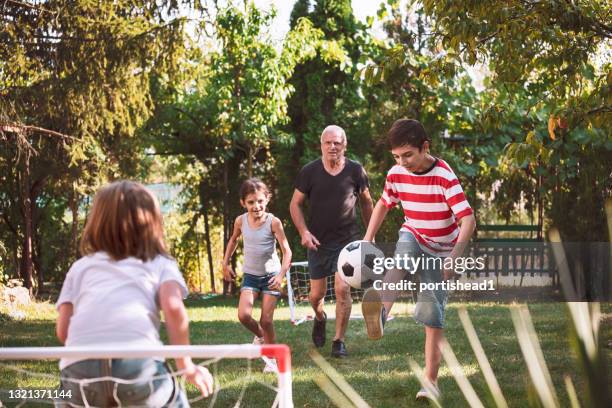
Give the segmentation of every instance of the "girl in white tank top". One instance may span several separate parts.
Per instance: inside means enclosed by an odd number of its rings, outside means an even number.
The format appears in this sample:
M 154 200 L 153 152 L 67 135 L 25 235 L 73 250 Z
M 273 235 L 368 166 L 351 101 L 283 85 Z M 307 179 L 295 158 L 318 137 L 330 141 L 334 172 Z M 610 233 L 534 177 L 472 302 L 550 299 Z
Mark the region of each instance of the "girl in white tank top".
M 238 310 L 238 317 L 241 323 L 255 336 L 254 343 L 261 344 L 270 344 L 276 342 L 275 333 L 273 325 L 273 316 L 283 280 L 290 266 L 291 260 L 291 251 L 280 220 L 266 211 L 270 196 L 269 191 L 265 184 L 259 180 L 253 178 L 245 181 L 240 188 L 240 202 L 247 212 L 236 218 L 232 235 L 228 242 L 223 262 L 224 281 L 232 281 L 236 276 L 229 262 L 237 246 L 237 240 L 242 234 L 244 252 L 243 277 Z M 254 301 L 261 295 L 262 308 L 260 320 L 255 320 L 252 316 Z M 275 371 L 274 361 L 268 360 L 263 371 Z M 282 252 L 282 264 L 279 260 L 276 250 L 277 240 Z

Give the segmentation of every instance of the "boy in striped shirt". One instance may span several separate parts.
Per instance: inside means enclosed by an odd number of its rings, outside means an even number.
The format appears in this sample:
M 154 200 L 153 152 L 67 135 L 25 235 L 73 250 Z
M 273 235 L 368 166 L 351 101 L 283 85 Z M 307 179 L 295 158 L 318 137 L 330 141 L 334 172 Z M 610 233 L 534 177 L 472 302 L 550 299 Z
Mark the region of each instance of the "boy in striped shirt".
M 421 262 L 419 270 L 404 270 L 392 269 L 385 274 L 384 282 L 398 282 L 408 273 L 418 273 L 421 283 L 431 283 L 449 280 L 455 275 L 452 269 L 439 269 L 440 265 L 450 265 L 448 258 L 454 259 L 461 256 L 471 237 L 476 225 L 474 215 L 455 174 L 446 162 L 429 154 L 430 139 L 420 122 L 410 119 L 400 119 L 393 124 L 387 136 L 391 152 L 397 164 L 389 170 L 382 196 L 374 208 L 364 239 L 372 242 L 388 211 L 399 203 L 404 213 L 404 221 L 399 232 L 399 238 L 396 248 L 396 255 L 418 258 L 442 258 L 435 262 Z M 438 398 L 437 376 L 441 358 L 440 344 L 442 340 L 447 292 L 443 290 L 425 290 L 418 293 L 414 316 L 415 320 L 425 325 L 425 376 L 433 385 L 431 393 Z M 377 291 L 372 288 L 365 292 L 362 305 L 368 336 L 372 339 L 382 338 L 384 322 L 397 295 L 396 291 Z M 427 390 L 421 389 L 417 394 L 417 399 L 433 397 Z

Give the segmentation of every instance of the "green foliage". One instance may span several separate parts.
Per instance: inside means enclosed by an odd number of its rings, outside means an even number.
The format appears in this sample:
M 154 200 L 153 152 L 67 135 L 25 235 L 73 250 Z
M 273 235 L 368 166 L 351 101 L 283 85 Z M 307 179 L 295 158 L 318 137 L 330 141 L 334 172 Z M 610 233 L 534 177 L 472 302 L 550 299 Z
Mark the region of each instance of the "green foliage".
M 554 223 L 571 240 L 605 240 L 602 200 L 611 195 L 609 164 L 612 160 L 611 121 L 610 27 L 606 2 L 595 0 L 574 3 L 553 1 L 410 1 L 407 8 L 398 0 L 382 1 L 376 17 L 363 24 L 355 20 L 350 0 L 297 0 L 291 13 L 290 30 L 282 44 L 272 44 L 269 33 L 275 14 L 257 9 L 253 2 L 118 1 L 97 3 L 59 0 L 30 6 L 10 1 L 1 10 L 5 23 L 0 29 L 0 210 L 1 273 L 14 277 L 23 272 L 27 224 L 31 222 L 34 270 L 44 280 L 60 280 L 76 254 L 76 244 L 90 196 L 102 183 L 122 176 L 182 184 L 185 207 L 171 220 L 170 242 L 188 277 L 210 267 L 196 243 L 208 227 L 213 269 L 218 268 L 220 249 L 240 208 L 237 189 L 246 176 L 260 176 L 273 190 L 270 210 L 283 220 L 297 260 L 304 255 L 287 210 L 295 176 L 303 164 L 320 156 L 319 135 L 324 127 L 335 122 L 348 132 L 348 156 L 366 165 L 374 200 L 379 197 L 387 170 L 394 164 L 383 141 L 386 130 L 399 117 L 415 117 L 423 123 L 433 139 L 432 152 L 453 166 L 481 223 L 531 222 L 546 228 Z M 394 240 L 402 215 L 396 210 L 384 225 L 379 239 Z M 380 22 L 387 38 L 375 38 L 369 30 Z M 482 85 L 474 86 L 474 73 L 484 76 Z
M 17 269 L 32 261 L 40 278 L 61 277 L 76 254 L 75 245 L 79 226 L 77 219 L 70 225 L 63 219 L 70 207 L 75 216 L 84 196 L 89 195 L 106 180 L 134 174 L 142 162 L 135 160 L 136 141 L 133 136 L 151 113 L 152 102 L 148 80 L 154 75 L 172 74 L 182 57 L 184 19 L 174 17 L 179 3 L 172 1 L 121 1 L 92 3 L 88 1 L 64 1 L 60 0 L 33 5 L 9 1 L 1 10 L 4 22 L 0 31 L 0 124 L 9 126 L 0 132 L 0 173 L 3 178 L 0 189 L 0 234 L 10 253 L 27 259 L 18 266 L 16 260 L 10 271 L 11 276 L 17 276 Z M 33 259 L 28 259 L 22 246 L 28 235 L 25 225 L 32 222 Z M 26 207 L 26 196 L 32 204 L 31 209 Z
M 238 189 L 242 180 L 250 176 L 259 176 L 273 188 L 276 157 L 271 153 L 274 146 L 289 146 L 292 137 L 279 127 L 287 122 L 287 100 L 294 88 L 287 82 L 297 63 L 314 55 L 316 50 L 321 48 L 322 32 L 314 28 L 309 20 L 300 19 L 287 35 L 279 51 L 271 43 L 268 32 L 275 13 L 265 14 L 249 2 L 243 9 L 230 2 L 218 10 L 210 40 L 218 46 L 215 50 L 207 52 L 194 43 L 187 54 L 194 70 L 184 70 L 185 82 L 178 85 L 158 77 L 154 83 L 157 100 L 155 117 L 148 123 L 145 132 L 149 141 L 158 152 L 180 155 L 173 172 L 174 179 L 186 187 L 186 194 L 200 203 L 194 208 L 198 215 L 210 217 L 210 228 L 222 224 L 221 240 L 216 234 L 210 244 L 214 247 L 228 239 L 233 221 L 240 211 Z M 193 247 L 195 235 L 186 234 L 180 237 L 189 241 L 177 247 Z M 222 255 L 216 254 L 213 265 L 217 268 Z M 194 269 L 193 264 L 186 265 L 188 273 Z M 326 54 L 334 56 L 333 50 Z M 188 169 L 199 168 L 195 172 Z
M 399 2 L 393 1 L 380 9 L 379 16 L 388 18 L 385 24 L 390 38 L 361 73 L 366 82 L 386 96 L 377 98 L 389 120 L 402 116 L 412 116 L 422 121 L 434 139 L 434 152 L 447 159 L 456 170 L 473 205 L 495 219 L 499 217 L 507 222 L 526 210 L 534 223 L 536 209 L 543 208 L 547 219 L 561 227 L 563 233 L 574 240 L 605 240 L 603 225 L 603 199 L 610 195 L 608 162 L 612 156 L 609 140 L 611 122 L 602 119 L 610 114 L 610 85 L 609 62 L 605 61 L 605 39 L 610 37 L 609 28 L 598 23 L 604 14 L 603 2 L 592 1 L 576 6 L 554 2 L 462 2 L 452 1 L 411 3 L 407 17 L 400 12 Z M 466 67 L 476 63 L 486 64 L 490 73 L 478 94 L 466 81 Z M 568 25 L 568 15 L 575 16 L 575 25 Z M 536 222 L 541 225 L 548 222 L 539 215 Z M 437 138 L 445 129 L 450 138 Z M 571 205 L 577 196 L 582 206 Z M 416 25 L 408 24 L 411 17 Z
M 540 189 L 552 222 L 559 226 L 565 236 L 574 240 L 605 240 L 603 225 L 603 199 L 610 195 L 608 166 L 612 153 L 607 143 L 612 132 L 610 117 L 612 110 L 610 95 L 611 79 L 608 43 L 612 33 L 607 16 L 607 2 L 594 0 L 577 3 L 516 1 L 501 3 L 496 1 L 467 3 L 451 1 L 423 1 L 425 13 L 435 20 L 436 35 L 430 41 L 444 49 L 447 57 L 457 64 L 482 62 L 487 64 L 492 74 L 488 89 L 506 97 L 493 101 L 493 107 L 499 110 L 498 126 L 516 122 L 523 136 L 513 139 L 519 143 L 508 147 L 508 157 L 521 167 L 528 166 L 543 179 Z M 584 206 L 576 206 L 574 201 L 577 197 Z
M 276 214 L 283 219 L 290 220 L 288 205 L 293 193 L 293 184 L 297 173 L 304 164 L 320 156 L 320 134 L 327 125 L 334 124 L 344 127 L 348 140 L 348 156 L 362 162 L 369 149 L 370 131 L 368 120 L 372 112 L 367 111 L 367 105 L 360 88 L 360 81 L 355 78 L 356 68 L 372 39 L 367 33 L 364 26 L 355 19 L 350 0 L 321 0 L 316 2 L 300 1 L 296 2 L 291 14 L 291 26 L 296 27 L 299 22 L 308 21 L 318 30 L 323 33 L 323 41 L 318 44 L 316 51 L 296 65 L 289 82 L 294 90 L 288 102 L 288 113 L 289 121 L 283 129 L 291 138 L 291 144 L 279 145 L 274 148 L 274 155 L 278 163 L 279 173 L 274 183 L 277 187 L 276 199 L 284 203 L 275 208 Z M 289 222 L 285 227 L 296 259 L 303 259 L 304 253 L 297 232 Z

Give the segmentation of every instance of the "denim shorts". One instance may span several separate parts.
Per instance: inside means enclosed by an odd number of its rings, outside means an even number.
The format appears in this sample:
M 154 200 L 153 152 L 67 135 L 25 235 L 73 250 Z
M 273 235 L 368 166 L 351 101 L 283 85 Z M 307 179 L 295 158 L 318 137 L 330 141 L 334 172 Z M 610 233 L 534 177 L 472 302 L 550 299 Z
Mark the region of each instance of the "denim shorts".
M 448 294 L 446 290 L 440 289 L 438 290 L 424 290 L 418 292 L 416 305 L 414 313 L 414 318 L 417 322 L 429 327 L 438 328 L 444 328 L 445 310 L 448 298 Z M 417 258 L 421 257 L 424 261 L 438 258 L 423 251 L 418 242 L 412 233 L 407 231 L 400 231 L 395 253 L 402 256 L 406 254 L 411 257 Z M 435 264 L 439 262 L 424 262 L 432 267 L 428 268 L 421 267 L 415 272 L 408 270 L 409 273 L 416 273 L 419 278 L 421 283 L 431 283 L 442 282 L 442 271 Z
M 185 391 L 180 387 L 176 378 L 170 375 L 170 371 L 165 362 L 151 359 L 94 359 L 80 361 L 70 365 L 61 370 L 60 391 L 70 392 L 70 399 L 54 400 L 55 407 L 61 408 L 90 406 L 95 407 L 127 406 L 134 407 L 190 407 Z M 111 381 L 99 381 L 83 382 L 82 390 L 78 380 L 94 379 L 109 376 L 129 381 L 128 384 Z
M 310 279 L 314 280 L 326 278 L 335 274 L 337 270 L 338 257 L 342 249 L 342 247 L 335 249 L 330 249 L 319 246 L 316 251 L 308 249 L 307 253 L 308 267 Z
M 245 290 L 249 290 L 257 293 L 262 292 L 262 293 L 278 297 L 282 296 L 280 292 L 276 290 L 270 289 L 269 284 L 269 280 L 279 273 L 269 273 L 265 275 L 261 276 L 245 273 L 243 274 L 241 291 Z

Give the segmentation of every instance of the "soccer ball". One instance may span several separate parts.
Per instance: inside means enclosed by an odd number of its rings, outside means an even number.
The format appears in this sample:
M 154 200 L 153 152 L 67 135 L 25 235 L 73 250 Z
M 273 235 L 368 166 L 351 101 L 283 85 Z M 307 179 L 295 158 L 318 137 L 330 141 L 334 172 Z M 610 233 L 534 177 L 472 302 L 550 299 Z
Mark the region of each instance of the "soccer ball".
M 368 241 L 355 241 L 346 245 L 341 251 L 338 258 L 338 272 L 342 280 L 352 287 L 358 289 L 372 286 L 374 281 L 382 278 L 382 274 L 378 274 L 374 273 L 374 259 L 384 257 L 383 252 L 372 243 Z

